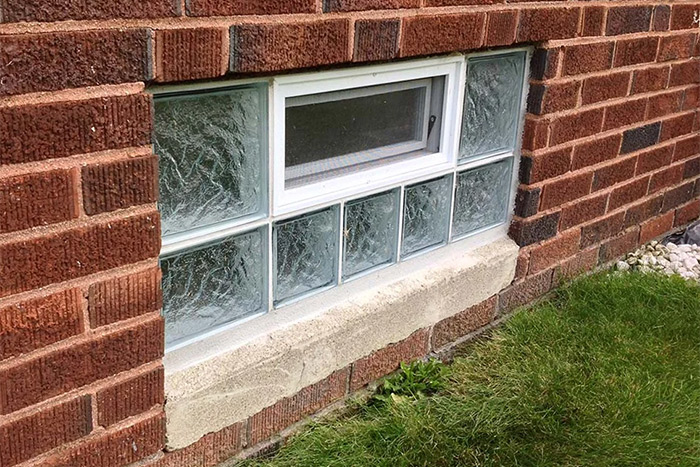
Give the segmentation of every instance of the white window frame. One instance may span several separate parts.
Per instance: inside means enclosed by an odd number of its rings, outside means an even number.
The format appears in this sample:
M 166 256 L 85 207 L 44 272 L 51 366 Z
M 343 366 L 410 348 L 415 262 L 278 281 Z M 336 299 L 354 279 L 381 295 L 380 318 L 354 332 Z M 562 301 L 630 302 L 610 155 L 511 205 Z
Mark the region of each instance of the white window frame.
M 282 215 L 304 211 L 311 207 L 340 200 L 361 192 L 368 192 L 388 188 L 409 178 L 413 179 L 427 177 L 455 166 L 459 141 L 459 118 L 465 78 L 465 55 L 452 56 L 406 62 L 282 76 L 273 78 L 270 111 L 272 115 L 271 135 L 272 169 L 271 175 L 272 193 L 272 215 Z M 292 187 L 285 187 L 285 112 L 287 99 L 316 94 L 425 79 L 439 78 L 445 76 L 441 132 L 438 152 L 389 163 L 384 165 Z

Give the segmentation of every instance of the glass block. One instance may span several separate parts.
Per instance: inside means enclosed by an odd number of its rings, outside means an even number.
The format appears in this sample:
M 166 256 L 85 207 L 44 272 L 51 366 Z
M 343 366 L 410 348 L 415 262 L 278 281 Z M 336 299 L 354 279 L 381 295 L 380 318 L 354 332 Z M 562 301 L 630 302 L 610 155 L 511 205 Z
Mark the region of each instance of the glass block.
M 526 56 L 524 52 L 470 59 L 468 63 L 467 79 L 460 145 L 460 160 L 464 160 L 513 149 L 516 141 L 522 95 L 523 77 Z
M 266 310 L 266 253 L 267 249 L 266 228 L 264 228 L 230 237 L 222 241 L 161 259 L 163 296 L 163 312 L 165 319 L 166 344 L 171 345 L 197 334 Z
M 399 210 L 399 190 L 395 190 L 346 203 L 343 235 L 344 241 L 343 277 L 348 277 L 381 265 L 394 262 L 396 254 L 396 245 L 398 238 Z
M 337 280 L 339 227 L 338 206 L 330 208 L 276 223 L 273 229 L 275 275 L 274 294 L 275 304 L 297 297 L 311 291 L 335 284 Z
M 452 234 L 453 238 L 463 236 L 480 229 L 496 225 L 506 221 L 512 180 L 512 157 L 495 163 L 459 173 L 457 177 Z
M 452 174 L 437 179 L 406 187 L 404 197 L 404 203 L 403 236 L 401 252 L 402 257 L 416 253 L 424 249 L 445 243 L 448 237 L 449 217 L 452 187 Z
M 159 157 L 160 177 L 159 181 L 160 197 L 159 206 L 162 216 L 162 231 L 164 236 L 228 220 L 260 213 L 264 209 L 267 190 L 265 181 L 266 165 L 265 133 L 266 107 L 264 91 L 261 87 L 243 87 L 223 91 L 155 98 L 155 149 Z

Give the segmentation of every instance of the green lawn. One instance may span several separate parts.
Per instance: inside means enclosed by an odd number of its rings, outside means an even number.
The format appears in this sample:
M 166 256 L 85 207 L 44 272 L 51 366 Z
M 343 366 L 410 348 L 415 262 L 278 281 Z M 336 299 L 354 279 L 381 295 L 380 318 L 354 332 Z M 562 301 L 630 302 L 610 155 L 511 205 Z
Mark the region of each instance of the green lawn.
M 550 300 L 517 314 L 486 339 L 471 344 L 452 365 L 446 387 L 434 396 L 395 403 L 362 404 L 343 416 L 314 425 L 297 436 L 272 460 L 248 461 L 247 465 L 286 466 L 641 466 L 700 466 L 700 286 L 674 278 L 637 274 L 602 273 L 576 281 L 560 289 Z

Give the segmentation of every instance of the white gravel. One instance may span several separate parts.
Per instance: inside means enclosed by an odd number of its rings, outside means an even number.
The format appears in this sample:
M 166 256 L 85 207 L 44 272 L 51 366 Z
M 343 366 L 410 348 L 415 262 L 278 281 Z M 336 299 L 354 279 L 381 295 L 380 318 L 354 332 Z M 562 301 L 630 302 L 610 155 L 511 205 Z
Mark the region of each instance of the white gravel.
M 700 280 L 700 246 L 688 244 L 676 245 L 672 243 L 662 244 L 653 240 L 652 242 L 632 253 L 628 254 L 626 259 L 617 263 L 616 268 L 621 271 L 636 270 L 643 272 L 659 272 L 668 275 L 676 274 L 686 279 Z

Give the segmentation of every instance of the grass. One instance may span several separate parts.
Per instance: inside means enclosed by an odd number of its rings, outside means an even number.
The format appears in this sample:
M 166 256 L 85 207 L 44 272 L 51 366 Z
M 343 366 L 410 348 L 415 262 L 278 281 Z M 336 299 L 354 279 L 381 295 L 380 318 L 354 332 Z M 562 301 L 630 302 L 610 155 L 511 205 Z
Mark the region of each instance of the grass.
M 700 466 L 700 287 L 678 279 L 652 275 L 600 273 L 574 282 L 560 289 L 551 299 L 514 316 L 488 339 L 475 342 L 451 366 L 446 386 L 436 395 L 395 403 L 359 404 L 345 416 L 315 424 L 295 437 L 272 459 L 246 461 L 249 466 L 550 466 Z

